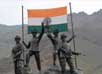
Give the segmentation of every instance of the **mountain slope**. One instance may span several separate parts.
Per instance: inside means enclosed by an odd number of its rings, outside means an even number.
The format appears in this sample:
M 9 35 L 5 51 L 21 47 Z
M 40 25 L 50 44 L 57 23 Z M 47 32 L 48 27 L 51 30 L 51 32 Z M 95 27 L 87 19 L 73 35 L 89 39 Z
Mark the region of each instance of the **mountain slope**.
M 97 74 L 95 73 L 99 74 L 102 73 L 102 58 L 101 60 L 102 53 L 101 55 L 102 51 L 102 39 L 101 41 L 102 35 L 102 10 L 101 10 L 97 12 L 96 12 L 91 15 L 87 15 L 86 13 L 82 12 L 75 14 L 77 13 L 73 13 L 73 19 L 74 23 L 75 33 L 77 35 L 76 40 L 76 47 L 77 51 L 81 52 L 87 56 L 79 56 L 78 59 L 78 66 L 82 68 L 83 69 L 85 74 L 92 74 L 90 73 Z M 11 50 L 15 43 L 14 42 L 14 38 L 16 34 L 21 35 L 21 26 L 12 26 L 0 25 L 0 74 L 5 74 L 10 72 L 13 71 L 13 66 L 12 62 L 10 63 L 8 63 L 12 60 L 10 58 L 9 60 L 10 53 L 11 55 Z M 40 45 L 41 55 L 41 59 L 43 67 L 45 67 L 45 69 L 46 69 L 48 65 L 52 64 L 52 51 L 53 47 L 50 41 L 46 36 L 46 34 L 41 41 Z M 31 35 L 28 35 L 27 32 L 27 28 L 25 24 L 25 41 L 27 42 L 31 39 Z M 31 59 L 32 68 L 36 67 L 34 58 Z M 71 27 L 70 20 L 70 16 L 68 16 L 69 28 Z M 71 30 L 69 30 L 68 35 L 69 38 L 71 34 Z M 95 72 L 93 71 L 96 70 Z M 10 69 L 7 69 L 8 68 Z

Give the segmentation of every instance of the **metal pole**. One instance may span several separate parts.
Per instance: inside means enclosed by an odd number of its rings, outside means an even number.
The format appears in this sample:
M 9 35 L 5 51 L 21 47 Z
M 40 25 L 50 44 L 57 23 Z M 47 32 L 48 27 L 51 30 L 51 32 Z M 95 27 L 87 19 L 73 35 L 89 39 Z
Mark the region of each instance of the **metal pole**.
M 24 11 L 23 9 L 24 9 L 23 5 L 22 4 L 22 41 L 24 41 L 24 13 L 23 15 Z M 23 57 L 24 61 L 23 64 L 25 64 L 25 54 L 23 49 Z
M 72 30 L 72 34 L 74 37 L 75 32 L 74 31 L 74 27 L 73 18 L 72 11 L 71 2 L 69 4 L 70 8 L 70 12 L 71 20 Z M 74 52 L 76 52 L 75 43 L 75 39 L 73 39 L 73 42 Z M 75 67 L 77 68 L 78 67 L 77 64 L 77 58 L 75 54 Z
M 22 41 L 24 41 L 24 16 L 23 11 L 24 13 L 23 9 L 24 7 L 22 5 Z

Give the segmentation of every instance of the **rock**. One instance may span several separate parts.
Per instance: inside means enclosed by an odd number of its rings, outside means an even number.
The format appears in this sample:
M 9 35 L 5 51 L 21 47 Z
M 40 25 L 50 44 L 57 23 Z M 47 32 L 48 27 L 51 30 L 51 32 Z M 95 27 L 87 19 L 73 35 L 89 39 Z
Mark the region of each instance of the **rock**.
M 33 74 L 32 69 L 29 67 L 24 67 L 24 69 L 23 74 Z
M 61 71 L 60 67 L 58 66 L 49 66 L 47 70 L 40 74 L 62 74 Z M 75 72 L 72 74 L 83 74 L 83 71 L 79 69 L 75 69 Z M 64 74 L 71 74 L 68 68 Z
M 82 70 L 80 69 L 75 69 L 75 72 L 78 74 L 84 74 Z

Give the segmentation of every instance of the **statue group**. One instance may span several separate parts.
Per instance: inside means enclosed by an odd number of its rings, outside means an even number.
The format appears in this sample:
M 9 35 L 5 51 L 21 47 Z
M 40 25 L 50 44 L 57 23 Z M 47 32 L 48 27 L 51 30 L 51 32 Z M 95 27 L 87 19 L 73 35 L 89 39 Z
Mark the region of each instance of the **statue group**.
M 70 44 L 70 43 L 73 39 L 74 38 L 76 37 L 74 36 L 73 36 L 67 40 L 67 35 L 63 34 L 59 35 L 59 31 L 56 27 L 55 29 L 52 33 L 49 31 L 50 27 L 50 25 L 49 25 L 51 21 L 51 20 L 52 19 L 48 18 L 46 19 L 41 23 L 42 25 L 42 29 L 41 33 L 38 33 L 36 29 L 33 29 L 31 33 L 32 34 L 32 38 L 27 45 L 25 42 L 26 41 L 22 41 L 21 43 L 21 37 L 17 35 L 14 39 L 16 44 L 15 45 L 12 50 L 12 54 L 14 63 L 14 70 L 15 74 L 32 74 L 29 72 L 27 73 L 27 70 L 28 72 L 30 68 L 29 67 L 29 63 L 31 56 L 33 56 L 34 54 L 35 58 L 35 59 L 37 66 L 38 71 L 41 72 L 42 68 L 41 69 L 40 53 L 39 47 L 40 43 L 40 42 L 44 34 L 46 34 L 46 35 L 50 40 L 52 42 L 53 48 L 53 66 L 56 66 L 56 60 L 58 55 L 58 59 L 61 69 L 61 74 L 65 74 L 66 68 L 66 63 L 68 63 L 70 70 L 69 69 L 70 73 L 71 74 L 75 74 L 74 66 L 72 60 L 72 55 L 80 55 L 80 53 L 72 51 Z M 26 57 L 25 59 L 21 59 L 21 55 L 26 51 L 24 51 L 25 49 L 23 48 L 29 49 L 28 54 L 27 52 Z M 24 61 L 22 62 L 26 61 L 25 62 L 23 65 L 23 67 L 20 63 L 20 61 Z

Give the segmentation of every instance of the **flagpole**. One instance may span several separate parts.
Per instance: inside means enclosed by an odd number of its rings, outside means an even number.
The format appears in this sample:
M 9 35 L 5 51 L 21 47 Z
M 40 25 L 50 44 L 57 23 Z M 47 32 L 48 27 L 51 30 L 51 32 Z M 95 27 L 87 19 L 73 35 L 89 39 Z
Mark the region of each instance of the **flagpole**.
M 22 41 L 24 41 L 24 16 L 23 11 L 24 13 L 23 8 L 24 8 L 22 4 Z
M 73 18 L 72 11 L 71 2 L 69 4 L 70 8 L 70 12 L 71 20 L 72 30 L 72 34 L 74 37 L 75 32 L 74 31 L 74 27 Z M 76 52 L 75 39 L 73 39 L 73 42 L 74 52 Z M 77 58 L 75 54 L 75 67 L 77 68 L 78 67 L 77 64 Z
M 22 4 L 22 41 L 24 41 L 24 6 Z M 23 64 L 25 64 L 25 54 L 23 49 L 23 57 L 24 61 Z

